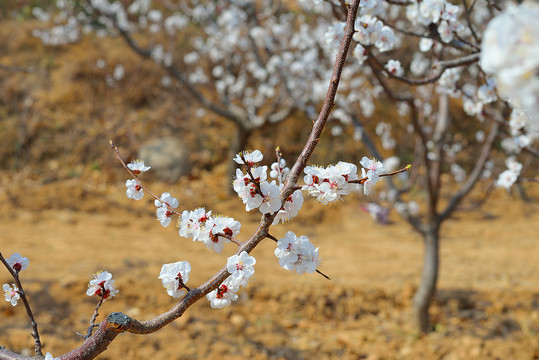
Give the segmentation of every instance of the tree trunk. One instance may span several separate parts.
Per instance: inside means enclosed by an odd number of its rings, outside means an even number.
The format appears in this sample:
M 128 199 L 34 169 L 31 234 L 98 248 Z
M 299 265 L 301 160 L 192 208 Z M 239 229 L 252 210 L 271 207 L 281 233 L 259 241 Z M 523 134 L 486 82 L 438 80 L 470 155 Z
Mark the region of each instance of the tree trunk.
M 431 329 L 429 318 L 429 308 L 432 300 L 435 294 L 438 277 L 439 265 L 439 225 L 430 225 L 423 234 L 424 248 L 424 262 L 420 285 L 414 297 L 413 305 L 416 319 L 419 330 L 423 333 L 428 333 Z
M 230 195 L 235 193 L 231 184 L 232 181 L 235 177 L 235 172 L 238 165 L 233 159 L 236 155 L 238 153 L 244 150 L 248 140 L 251 134 L 251 130 L 249 130 L 242 126 L 236 124 L 235 132 L 234 136 L 230 144 L 229 149 L 229 155 L 228 159 L 229 163 L 227 172 L 226 185 Z

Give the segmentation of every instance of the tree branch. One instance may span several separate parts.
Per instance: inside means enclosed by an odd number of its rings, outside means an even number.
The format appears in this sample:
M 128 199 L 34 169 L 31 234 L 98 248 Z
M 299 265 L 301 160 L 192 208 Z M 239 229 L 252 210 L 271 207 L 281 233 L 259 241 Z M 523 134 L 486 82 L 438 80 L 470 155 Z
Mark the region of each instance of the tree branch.
M 190 83 L 180 71 L 176 67 L 171 64 L 169 65 L 161 64 L 161 67 L 167 71 L 167 72 L 183 84 L 186 88 L 195 98 L 198 101 L 205 107 L 216 114 L 233 121 L 233 122 L 238 123 L 242 122 L 242 119 L 232 112 L 215 104 L 208 99 Z M 142 57 L 152 60 L 151 51 L 152 50 L 141 48 L 127 31 L 123 29 L 118 29 L 121 35 L 132 50 Z
M 467 196 L 479 179 L 485 164 L 488 159 L 494 141 L 498 132 L 499 124 L 497 121 L 492 121 L 490 132 L 486 141 L 482 148 L 481 153 L 476 162 L 475 166 L 470 175 L 459 191 L 452 197 L 449 203 L 439 217 L 440 222 L 448 218 L 456 208 L 466 194 Z

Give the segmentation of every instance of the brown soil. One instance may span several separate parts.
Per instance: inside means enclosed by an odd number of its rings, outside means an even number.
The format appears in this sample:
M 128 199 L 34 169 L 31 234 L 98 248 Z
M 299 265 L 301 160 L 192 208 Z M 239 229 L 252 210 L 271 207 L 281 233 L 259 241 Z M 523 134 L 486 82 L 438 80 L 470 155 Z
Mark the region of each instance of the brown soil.
M 203 206 L 241 221 L 243 240 L 257 227 L 258 215 L 245 213 L 240 200 L 229 198 L 223 188 L 225 167 L 213 168 L 223 162 L 232 132 L 229 124 L 209 115 L 199 121 L 190 116 L 197 106 L 158 85 L 163 72 L 150 62 L 142 61 L 114 39 L 85 39 L 78 47 L 44 48 L 30 33 L 36 23 L 7 21 L 0 23 L 0 63 L 7 66 L 36 67 L 31 73 L 4 73 L 0 79 L 0 168 L 0 250 L 6 257 L 16 251 L 30 258 L 30 266 L 21 276 L 39 326 L 45 350 L 58 356 L 83 343 L 77 332 L 85 332 L 98 299 L 85 296 L 86 284 L 97 270 L 108 270 L 113 274 L 120 293 L 101 308 L 99 322 L 110 312 L 120 311 L 141 320 L 150 319 L 172 307 L 175 300 L 168 296 L 157 278 L 162 264 L 188 259 L 193 267 L 188 285 L 196 286 L 218 271 L 235 249 L 230 244 L 222 254 L 210 254 L 199 245 L 179 237 L 175 228 L 164 229 L 155 221 L 150 197 L 136 203 L 125 197 L 122 171 L 109 151 L 108 139 L 115 139 L 126 157 L 133 157 L 143 140 L 179 133 L 194 150 L 198 170 L 175 186 L 155 182 L 149 185 L 157 194 L 168 190 L 180 199 L 182 210 Z M 438 296 L 431 310 L 435 331 L 424 337 L 416 333 L 410 308 L 421 270 L 422 240 L 392 212 L 392 225 L 378 226 L 359 208 L 366 198 L 349 196 L 341 205 L 326 207 L 307 200 L 297 220 L 274 228 L 271 233 L 279 238 L 289 230 L 309 236 L 320 248 L 322 271 L 332 277 L 331 282 L 314 274 L 300 275 L 281 270 L 273 253 L 275 244 L 268 240 L 252 252 L 257 259 L 255 280 L 240 292 L 240 299 L 224 310 L 211 309 L 206 299 L 199 302 L 171 325 L 149 336 L 122 334 L 99 359 L 456 359 L 539 359 L 539 205 L 515 199 L 499 189 L 481 211 L 461 214 L 443 226 L 442 259 Z M 33 342 L 23 306 L 14 307 L 2 300 L 0 304 L 0 346 L 32 356 Z M 299 152 L 308 130 L 304 122 L 292 120 L 276 129 L 262 129 L 251 142 L 268 154 L 279 144 L 293 155 Z M 313 163 L 357 159 L 362 150 L 324 135 L 312 159 Z M 107 87 L 103 79 L 121 62 L 129 76 L 112 88 Z M 100 70 L 94 65 L 98 59 L 106 59 L 108 68 Z M 0 284 L 11 282 L 6 271 L 0 271 Z
M 443 228 L 442 263 L 438 295 L 431 312 L 436 331 L 420 337 L 414 328 L 410 307 L 421 269 L 422 246 L 419 237 L 393 213 L 391 226 L 375 225 L 368 215 L 359 210 L 364 198 L 352 196 L 339 206 L 325 207 L 308 200 L 296 221 L 273 228 L 273 236 L 282 237 L 288 229 L 309 236 L 320 249 L 323 272 L 331 276 L 330 282 L 315 274 L 299 275 L 280 269 L 273 253 L 275 245 L 271 240 L 263 243 L 252 253 L 257 259 L 255 278 L 248 287 L 240 291 L 240 299 L 224 310 L 211 309 L 207 301 L 202 299 L 171 325 L 153 334 L 145 336 L 122 334 L 99 359 L 532 359 L 539 359 L 539 241 L 539 215 L 537 204 L 521 202 L 499 190 L 480 212 L 463 213 Z M 221 268 L 234 249 L 229 244 L 222 254 L 207 253 L 200 245 L 179 237 L 174 228 L 163 229 L 153 218 L 153 206 L 147 196 L 139 203 L 124 198 L 123 184 L 99 185 L 99 179 L 81 178 L 39 186 L 12 178 L 1 193 L 0 221 L 1 251 L 7 256 L 16 251 L 30 258 L 30 266 L 21 275 L 38 322 L 45 349 L 58 356 L 81 344 L 82 340 L 75 332 L 85 332 L 97 300 L 85 295 L 86 284 L 97 270 L 108 270 L 113 274 L 120 293 L 101 308 L 99 322 L 110 312 L 120 311 L 142 320 L 150 319 L 174 305 L 174 300 L 165 293 L 157 277 L 162 263 L 189 260 L 193 268 L 188 286 L 199 284 Z M 242 221 L 242 233 L 245 238 L 257 227 L 258 215 L 243 213 L 240 200 L 227 198 L 214 182 L 223 179 L 206 173 L 196 181 L 185 179 L 177 187 L 153 182 L 150 187 L 157 192 L 169 190 L 180 198 L 183 208 L 190 209 L 202 205 Z M 14 351 L 32 355 L 33 343 L 23 307 L 0 303 L 0 344 Z M 11 282 L 5 271 L 0 273 L 1 283 Z

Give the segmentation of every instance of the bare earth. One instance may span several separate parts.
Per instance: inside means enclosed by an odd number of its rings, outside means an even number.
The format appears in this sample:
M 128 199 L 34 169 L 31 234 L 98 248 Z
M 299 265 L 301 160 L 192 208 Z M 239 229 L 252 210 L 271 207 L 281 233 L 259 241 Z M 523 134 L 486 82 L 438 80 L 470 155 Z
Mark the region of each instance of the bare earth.
M 240 299 L 230 307 L 221 310 L 211 309 L 207 300 L 201 300 L 171 325 L 149 336 L 121 334 L 98 359 L 452 359 L 539 359 L 539 205 L 515 199 L 501 190 L 496 190 L 495 195 L 479 212 L 460 213 L 443 228 L 442 265 L 437 299 L 432 311 L 435 332 L 419 337 L 413 326 L 410 307 L 421 269 L 422 246 L 419 237 L 392 212 L 392 225 L 378 226 L 359 207 L 366 199 L 352 196 L 338 206 L 326 207 L 309 200 L 295 222 L 273 228 L 272 234 L 280 238 L 289 230 L 308 236 L 320 249 L 322 260 L 321 270 L 333 279 L 329 281 L 316 274 L 298 275 L 280 268 L 273 253 L 276 244 L 268 240 L 252 252 L 257 260 L 255 278 L 248 287 L 240 291 Z M 98 269 L 111 271 L 121 292 L 101 308 L 99 322 L 110 312 L 120 311 L 142 320 L 150 319 L 174 305 L 174 299 L 168 296 L 157 278 L 162 264 L 183 260 L 191 261 L 192 271 L 188 285 L 197 286 L 222 267 L 234 250 L 232 243 L 226 246 L 223 254 L 207 253 L 201 245 L 179 237 L 175 228 L 163 229 L 153 218 L 153 207 L 148 196 L 136 203 L 124 197 L 123 183 L 90 187 L 85 178 L 70 182 L 49 184 L 39 188 L 23 183 L 18 193 L 15 183 L 11 183 L 11 199 L 5 191 L 0 192 L 0 250 L 6 257 L 17 251 L 30 258 L 30 267 L 21 275 L 38 322 L 45 350 L 58 356 L 83 343 L 77 332 L 84 332 L 98 299 L 85 296 L 86 284 Z M 258 215 L 244 213 L 240 200 L 227 198 L 222 191 L 207 192 L 207 183 L 185 182 L 175 187 L 157 183 L 151 184 L 154 192 L 170 191 L 180 198 L 182 210 L 202 206 L 242 221 L 242 240 L 256 228 Z M 0 305 L 0 344 L 14 351 L 33 356 L 33 342 L 23 306 L 13 307 L 3 300 Z M 1 271 L 1 283 L 10 282 L 7 272 Z

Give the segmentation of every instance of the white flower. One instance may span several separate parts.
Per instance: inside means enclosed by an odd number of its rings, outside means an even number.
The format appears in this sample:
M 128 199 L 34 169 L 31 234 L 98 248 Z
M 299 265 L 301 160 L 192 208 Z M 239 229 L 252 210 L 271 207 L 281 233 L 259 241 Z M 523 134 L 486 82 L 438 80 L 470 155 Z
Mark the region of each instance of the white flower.
M 451 42 L 452 39 L 453 41 L 453 30 L 449 23 L 447 21 L 443 20 L 439 24 L 437 29 L 441 39 L 443 42 L 447 43 Z
M 13 289 L 10 288 L 12 287 L 8 284 L 3 284 L 3 289 L 5 293 L 4 295 L 7 302 L 10 302 L 12 306 L 16 306 L 17 302 L 20 298 L 19 289 L 15 286 L 17 285 L 13 284 Z
M 48 352 L 47 352 L 45 356 L 45 359 L 43 360 L 60 360 L 60 358 L 58 357 L 55 358 L 53 355 Z
M 211 230 L 216 234 L 223 234 L 227 236 L 231 239 L 235 239 L 235 238 L 240 231 L 241 226 L 240 222 L 233 219 L 233 218 L 221 216 L 218 216 L 214 218 L 215 227 Z M 228 238 L 221 236 L 219 236 L 228 241 Z
M 304 200 L 301 190 L 296 190 L 293 194 L 289 196 L 284 205 L 282 209 L 279 210 L 275 218 L 274 217 L 273 225 L 277 225 L 280 221 L 284 223 L 297 216 L 298 212 L 301 208 Z
M 112 274 L 107 271 L 99 271 L 94 275 L 94 279 L 90 281 L 88 285 L 88 289 L 86 293 L 89 296 L 99 296 L 104 298 L 102 299 L 107 299 L 116 295 L 120 291 L 115 288 L 114 284 L 114 280 L 112 278 Z
M 122 80 L 125 74 L 125 70 L 123 66 L 121 64 L 117 64 L 115 68 L 113 74 L 113 76 L 114 80 L 118 81 Z M 130 163 L 129 165 L 131 165 Z
M 262 187 L 261 183 L 266 181 L 267 175 L 267 166 L 263 166 L 261 167 L 253 167 L 250 169 L 254 179 L 254 183 L 248 174 L 244 174 L 240 169 L 236 169 L 236 177 L 233 183 L 233 188 L 246 206 L 246 212 L 259 207 L 263 203 L 263 198 L 261 194 L 260 195 L 256 186 L 257 182 Z
M 204 230 L 200 232 L 198 240 L 203 242 L 209 250 L 221 253 L 224 247 L 224 242 L 229 242 L 229 237 L 233 240 L 239 232 L 241 227 L 241 223 L 231 218 L 219 216 L 208 219 L 205 225 Z
M 243 251 L 238 255 L 234 255 L 228 258 L 227 263 L 227 270 L 231 275 L 235 282 L 241 286 L 246 286 L 249 279 L 254 273 L 254 266 L 256 263 L 256 259 L 248 254 L 247 252 Z
M 338 22 L 334 24 L 329 26 L 328 26 L 327 30 L 324 35 L 325 43 L 332 46 L 337 46 L 344 35 L 344 32 L 346 24 L 345 22 Z
M 522 164 L 517 161 L 515 156 L 511 156 L 506 159 L 505 163 L 508 169 L 517 174 L 518 176 L 520 173 L 522 168 Z
M 503 187 L 507 189 L 509 189 L 516 181 L 519 175 L 519 174 L 512 171 L 508 169 L 501 173 L 498 178 L 495 184 L 499 187 Z
M 172 210 L 178 207 L 179 203 L 177 199 L 171 196 L 171 193 L 166 192 L 161 195 L 160 200 L 155 199 L 154 203 L 157 208 L 156 211 L 156 215 L 162 226 L 166 227 L 170 224 L 171 220 L 171 216 L 174 214 Z
M 381 173 L 385 170 L 383 164 L 375 159 L 370 159 L 364 156 L 360 162 L 360 163 L 364 168 L 368 170 L 366 174 L 366 176 L 367 176 L 371 186 L 376 184 L 378 182 L 380 173 Z
M 303 178 L 306 185 L 302 186 L 302 190 L 307 190 L 311 196 L 315 196 L 317 200 L 325 204 L 342 199 L 342 195 L 346 195 L 356 188 L 356 184 L 351 184 L 347 182 L 358 179 L 356 165 L 344 162 L 339 162 L 338 164 L 330 166 L 326 168 L 307 166 L 304 171 L 307 175 Z
M 512 136 L 516 136 L 520 134 L 526 127 L 528 122 L 528 118 L 525 112 L 524 111 L 520 111 L 514 108 L 510 116 L 509 126 L 510 126 Z
M 29 259 L 25 257 L 22 257 L 19 253 L 15 253 L 10 256 L 10 257 L 6 259 L 6 261 L 11 268 L 17 273 L 27 268 L 29 264 Z
M 127 197 L 135 200 L 139 200 L 143 198 L 144 194 L 142 188 L 138 182 L 135 179 L 131 179 L 126 181 L 126 193 Z
M 539 70 L 539 31 L 539 5 L 533 1 L 527 1 L 518 6 L 511 5 L 489 23 L 482 37 L 480 67 L 487 73 L 496 76 L 498 92 L 503 98 L 510 100 L 512 106 L 526 112 L 529 117 L 530 129 L 539 130 L 539 78 L 538 74 Z
M 387 70 L 389 72 L 394 75 L 398 76 L 402 76 L 404 73 L 404 69 L 403 69 L 399 60 L 395 60 L 391 59 L 392 60 L 389 60 L 385 66 L 385 67 Z
M 279 164 L 278 162 L 274 162 L 271 166 L 270 177 L 275 178 L 273 179 L 278 179 L 280 184 L 284 181 L 290 170 L 286 165 L 286 161 L 285 160 L 281 158 Z
M 293 232 L 289 231 L 284 238 L 279 239 L 277 243 L 277 247 L 274 252 L 279 259 L 280 266 L 288 270 L 294 270 L 300 274 L 307 272 L 308 273 L 314 273 L 319 264 L 318 251 L 306 236 L 297 237 Z
M 164 287 L 169 295 L 175 298 L 179 298 L 181 296 L 185 293 L 183 286 L 188 282 L 191 269 L 189 262 L 185 261 L 180 261 L 175 263 L 165 264 L 162 267 L 158 279 L 161 279 Z
M 259 150 L 255 150 L 251 152 L 247 151 L 241 153 L 247 162 L 250 167 L 252 167 L 255 163 L 259 162 L 263 159 L 263 155 Z M 244 164 L 243 160 L 241 158 L 240 154 L 237 154 L 235 158 L 233 159 L 236 163 L 240 164 Z
M 134 173 L 132 174 L 138 175 L 142 172 L 144 172 L 148 171 L 151 167 L 149 166 L 145 166 L 144 161 L 140 160 L 137 159 L 128 164 L 127 163 L 127 167 Z
M 219 287 L 206 295 L 207 300 L 211 302 L 211 308 L 222 308 L 231 304 L 231 302 L 237 300 L 238 296 L 235 292 L 238 292 L 239 287 L 236 283 L 232 278 L 233 277 L 228 277 Z
M 372 8 L 376 7 L 378 0 L 361 0 L 360 5 L 362 7 L 366 9 L 372 9 Z
M 454 5 L 446 2 L 445 4 L 443 13 L 441 14 L 441 18 L 445 20 L 452 21 L 457 21 L 457 17 L 460 11 L 460 9 L 458 5 Z
M 431 49 L 434 42 L 432 39 L 428 38 L 421 38 L 421 40 L 419 42 L 419 50 L 422 52 L 426 52 L 430 50 Z
M 204 208 L 198 208 L 193 211 L 183 211 L 181 217 L 179 221 L 178 227 L 180 228 L 179 235 L 187 238 L 192 237 L 194 241 L 198 241 L 200 235 L 204 230 L 207 221 L 211 219 L 211 211 L 206 212 Z
M 273 180 L 271 183 L 263 182 L 260 184 L 260 188 L 263 195 L 262 202 L 259 207 L 260 212 L 263 214 L 269 213 L 272 214 L 279 210 L 281 207 L 280 190 L 277 184 Z
M 396 43 L 396 39 L 393 30 L 389 27 L 384 25 L 378 34 L 378 38 L 375 43 L 375 46 L 378 48 L 380 52 L 383 52 L 391 50 L 395 47 Z
M 354 49 L 353 52 L 353 56 L 357 59 L 359 64 L 363 64 L 363 63 L 368 57 L 368 55 L 365 49 L 362 45 L 358 43 Z
M 373 185 L 372 181 L 368 177 L 367 173 L 364 168 L 361 169 L 362 177 L 363 178 L 367 178 L 363 183 L 364 194 L 367 195 L 368 195 L 371 193 Z

